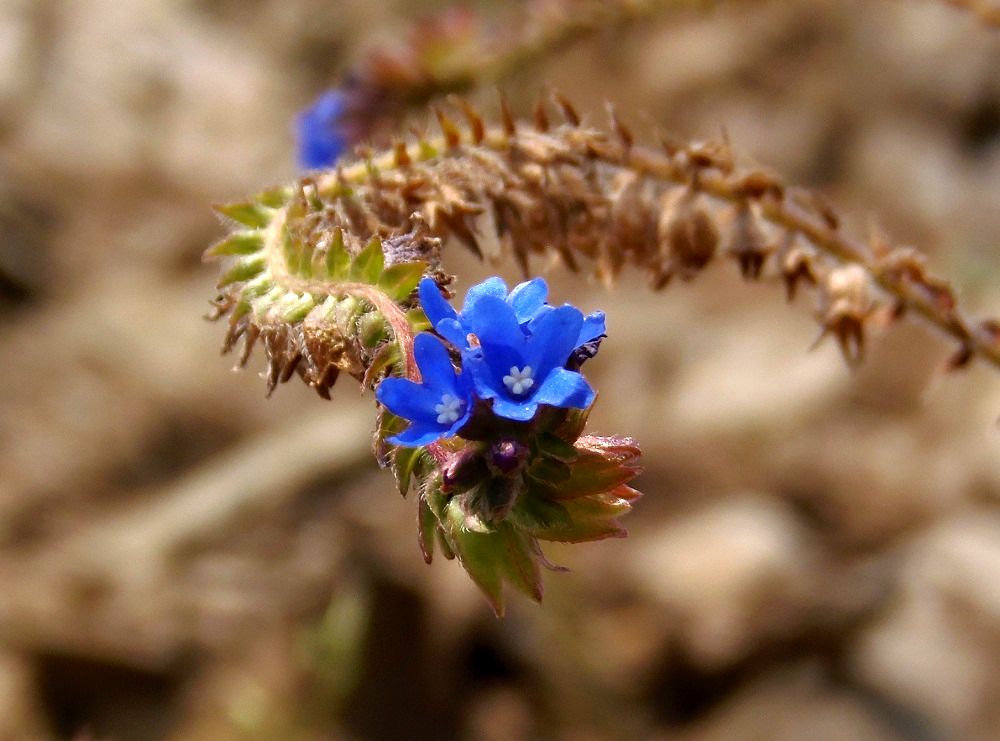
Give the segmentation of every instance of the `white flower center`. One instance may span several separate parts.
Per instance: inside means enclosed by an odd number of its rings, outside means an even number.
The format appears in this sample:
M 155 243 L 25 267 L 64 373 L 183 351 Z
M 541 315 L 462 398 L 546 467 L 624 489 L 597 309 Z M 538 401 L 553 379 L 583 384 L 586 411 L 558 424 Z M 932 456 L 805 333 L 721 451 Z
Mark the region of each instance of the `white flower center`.
M 529 366 L 525 366 L 522 370 L 515 366 L 510 367 L 510 374 L 504 376 L 503 382 L 507 388 L 509 388 L 514 395 L 520 395 L 525 393 L 535 384 L 532 375 L 534 370 Z
M 441 398 L 441 403 L 435 405 L 434 410 L 438 415 L 436 420 L 440 424 L 450 424 L 456 422 L 461 415 L 461 410 L 464 404 L 462 400 L 450 394 L 445 393 Z

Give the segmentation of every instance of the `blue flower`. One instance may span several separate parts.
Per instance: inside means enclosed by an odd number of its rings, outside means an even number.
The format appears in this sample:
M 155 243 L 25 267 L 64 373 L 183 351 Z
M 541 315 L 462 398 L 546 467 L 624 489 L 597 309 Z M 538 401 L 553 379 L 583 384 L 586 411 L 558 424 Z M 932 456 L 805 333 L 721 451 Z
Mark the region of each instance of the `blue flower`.
M 393 444 L 411 447 L 425 446 L 439 439 L 455 435 L 467 422 L 472 412 L 472 384 L 468 372 L 456 373 L 445 345 L 436 337 L 429 333 L 420 333 L 414 340 L 414 357 L 423 382 L 417 383 L 404 378 L 390 377 L 382 381 L 376 391 L 376 399 L 394 414 L 412 423 L 407 429 L 387 441 Z
M 493 400 L 493 414 L 512 420 L 525 421 L 534 418 L 540 404 L 568 408 L 588 408 L 593 402 L 596 394 L 581 374 L 565 367 L 570 359 L 584 330 L 584 317 L 578 309 L 569 305 L 537 311 L 529 320 L 527 333 L 522 327 L 514 303 L 496 295 L 481 295 L 467 308 L 470 325 L 474 328 L 478 346 L 463 349 L 463 361 L 472 378 L 476 393 L 480 398 Z
M 334 89 L 324 93 L 309 107 L 300 112 L 296 121 L 296 128 L 298 144 L 298 157 L 300 165 L 303 169 L 317 169 L 331 166 L 346 149 L 348 142 L 342 127 L 342 118 L 346 104 L 346 96 L 339 90 Z
M 419 287 L 419 296 L 422 307 L 434 329 L 460 349 L 469 349 L 468 334 L 479 335 L 482 328 L 477 323 L 476 303 L 487 296 L 504 300 L 513 311 L 519 326 L 525 334 L 533 334 L 535 324 L 542 316 L 557 309 L 546 303 L 548 287 L 543 278 L 536 278 L 518 285 L 508 294 L 506 283 L 498 277 L 492 277 L 481 283 L 471 287 L 467 293 L 462 311 L 458 313 L 442 296 L 435 282 L 428 278 L 422 280 Z M 577 349 L 595 342 L 607 334 L 604 312 L 594 312 L 584 318 L 572 349 Z M 594 355 L 595 349 L 587 357 Z

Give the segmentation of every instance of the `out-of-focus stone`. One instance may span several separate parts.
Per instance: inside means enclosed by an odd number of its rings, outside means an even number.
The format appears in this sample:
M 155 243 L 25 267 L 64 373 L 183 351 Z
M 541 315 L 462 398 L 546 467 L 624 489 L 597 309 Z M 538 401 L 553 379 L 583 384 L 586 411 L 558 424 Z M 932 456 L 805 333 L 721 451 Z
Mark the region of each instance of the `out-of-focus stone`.
M 1000 518 L 994 513 L 972 513 L 941 524 L 908 546 L 901 574 L 900 593 L 891 610 L 860 639 L 851 657 L 852 670 L 866 685 L 924 718 L 948 738 L 996 738 L 1000 731 L 996 709 L 1000 700 L 1000 689 L 995 680 L 996 668 L 1000 662 L 1000 564 Z
M 825 741 L 887 741 L 898 738 L 872 711 L 855 696 L 833 686 L 824 677 L 820 668 L 809 663 L 774 672 L 750 684 L 687 731 L 661 736 L 662 741 L 729 741 L 733 739 L 755 739 L 771 741 L 802 741 L 806 739 L 821 739 Z
M 645 535 L 631 562 L 641 589 L 676 619 L 680 641 L 695 662 L 709 669 L 739 660 L 763 640 L 787 632 L 801 614 L 809 592 L 809 575 L 815 565 L 801 525 L 783 504 L 759 495 L 744 494 L 669 523 L 659 530 Z

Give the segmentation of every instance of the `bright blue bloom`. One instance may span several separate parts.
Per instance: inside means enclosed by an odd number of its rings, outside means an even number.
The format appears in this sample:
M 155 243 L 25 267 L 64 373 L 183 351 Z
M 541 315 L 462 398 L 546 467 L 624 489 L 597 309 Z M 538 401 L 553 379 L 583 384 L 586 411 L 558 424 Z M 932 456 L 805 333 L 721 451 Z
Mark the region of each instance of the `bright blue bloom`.
M 595 393 L 581 374 L 565 368 L 584 330 L 584 317 L 578 309 L 569 305 L 537 311 L 528 321 L 529 332 L 523 329 L 512 301 L 494 294 L 480 296 L 463 310 L 479 342 L 479 346 L 463 349 L 463 363 L 471 373 L 476 393 L 480 398 L 493 400 L 493 414 L 512 420 L 525 421 L 533 418 L 542 404 L 565 408 L 587 408 L 593 403 Z
M 414 357 L 423 382 L 417 383 L 404 378 L 392 377 L 384 379 L 376 389 L 376 398 L 392 413 L 411 422 L 407 429 L 387 441 L 393 444 L 411 447 L 425 446 L 439 439 L 455 435 L 468 421 L 473 407 L 471 378 L 467 372 L 456 373 L 445 345 L 431 333 L 419 333 L 414 342 Z
M 468 334 L 479 335 L 482 328 L 477 325 L 476 303 L 484 297 L 492 297 L 503 300 L 510 306 L 522 331 L 530 335 L 534 330 L 534 323 L 545 314 L 556 309 L 547 303 L 548 286 L 542 278 L 536 278 L 518 285 L 508 294 L 506 283 L 498 277 L 493 277 L 468 289 L 462 311 L 458 313 L 441 295 L 436 283 L 430 278 L 422 279 L 419 288 L 419 295 L 422 308 L 436 331 L 460 349 L 469 349 Z M 577 349 L 606 335 L 605 316 L 603 312 L 595 312 L 585 317 L 572 349 Z
M 304 169 L 317 169 L 331 166 L 346 149 L 348 143 L 342 127 L 342 118 L 346 104 L 346 96 L 339 90 L 334 89 L 324 93 L 309 107 L 300 112 L 296 121 L 299 164 Z

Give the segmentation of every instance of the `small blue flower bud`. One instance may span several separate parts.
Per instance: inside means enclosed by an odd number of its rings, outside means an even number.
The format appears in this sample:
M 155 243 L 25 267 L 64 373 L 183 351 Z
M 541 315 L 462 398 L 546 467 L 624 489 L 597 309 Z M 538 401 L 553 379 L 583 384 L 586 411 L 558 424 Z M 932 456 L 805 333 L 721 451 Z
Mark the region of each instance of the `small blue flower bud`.
M 346 97 L 342 91 L 334 89 L 324 93 L 309 107 L 300 112 L 296 121 L 299 164 L 304 169 L 319 169 L 333 165 L 347 147 L 348 143 L 343 128 L 343 116 L 346 106 Z

